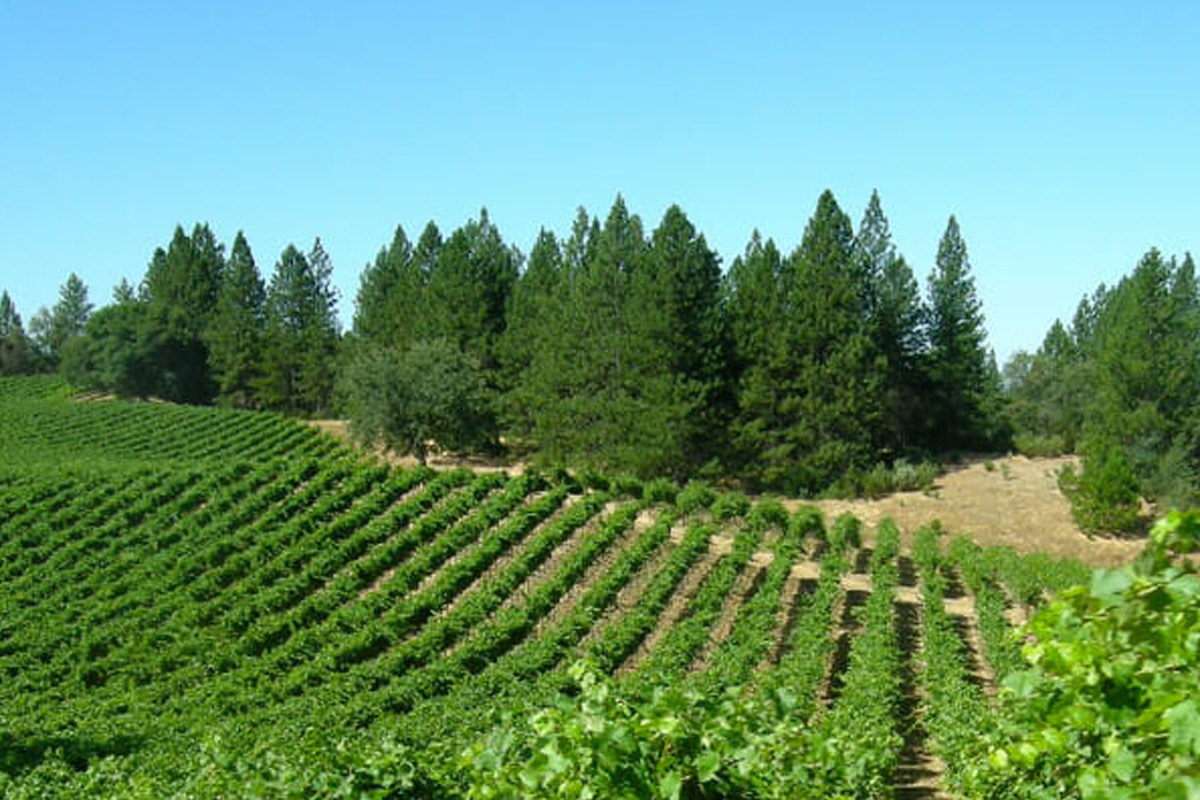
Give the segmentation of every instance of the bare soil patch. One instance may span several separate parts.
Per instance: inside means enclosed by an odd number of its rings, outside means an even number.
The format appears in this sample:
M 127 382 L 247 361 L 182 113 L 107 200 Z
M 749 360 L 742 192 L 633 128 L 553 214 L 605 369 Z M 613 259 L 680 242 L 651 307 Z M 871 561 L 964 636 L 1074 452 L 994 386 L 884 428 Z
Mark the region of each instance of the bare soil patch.
M 503 472 L 513 476 L 520 476 L 526 471 L 527 465 L 522 462 L 504 459 L 444 452 L 434 452 L 428 456 L 426 466 L 438 470 L 451 470 L 465 468 L 478 472 Z M 325 420 L 309 420 L 308 424 L 322 432 L 371 454 L 383 461 L 402 468 L 411 469 L 419 466 L 420 462 L 415 456 L 399 454 L 381 447 L 366 448 L 359 445 L 350 434 L 347 420 L 323 419 Z
M 657 646 L 658 642 L 682 620 L 689 609 L 693 599 L 720 559 L 726 555 L 715 548 L 711 548 L 691 568 L 677 587 L 654 627 L 634 652 L 617 671 L 618 675 L 635 671 Z
M 633 524 L 616 539 L 585 571 L 583 577 L 579 580 L 558 600 L 553 608 L 538 623 L 532 635 L 539 635 L 549 626 L 558 624 L 577 608 L 579 601 L 616 562 L 627 548 L 631 547 L 634 541 L 654 525 L 660 512 L 660 509 L 645 509 L 639 513 Z
M 830 520 L 847 511 L 861 518 L 868 538 L 879 521 L 890 517 L 901 527 L 904 549 L 910 548 L 913 531 L 938 519 L 950 535 L 966 535 L 982 545 L 1008 545 L 1023 553 L 1043 552 L 1058 558 L 1073 558 L 1096 566 L 1115 566 L 1129 562 L 1143 547 L 1140 541 L 1087 536 L 1073 523 L 1069 502 L 1057 487 L 1057 471 L 1067 464 L 1078 464 L 1074 457 L 1030 459 L 1019 455 L 987 461 L 982 459 L 951 469 L 939 478 L 930 491 L 898 493 L 878 500 L 825 500 L 813 502 Z M 805 503 L 790 500 L 786 504 L 793 509 Z
M 741 571 L 734 586 L 723 602 L 718 621 L 711 631 L 705 646 L 692 664 L 692 671 L 704 671 L 717 648 L 729 637 L 736 623 L 742 608 L 749 596 L 757 592 L 763 580 L 766 576 L 765 569 L 770 564 L 774 554 L 770 552 L 759 551 L 753 554 L 745 569 Z

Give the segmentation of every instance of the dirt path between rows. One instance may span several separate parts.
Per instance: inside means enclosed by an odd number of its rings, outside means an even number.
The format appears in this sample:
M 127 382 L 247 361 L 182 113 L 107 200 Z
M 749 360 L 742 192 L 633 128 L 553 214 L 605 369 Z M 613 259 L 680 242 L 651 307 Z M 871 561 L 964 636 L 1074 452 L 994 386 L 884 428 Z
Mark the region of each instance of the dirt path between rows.
M 889 516 L 901 527 L 904 550 L 910 549 L 913 531 L 938 519 L 950 536 L 965 535 L 983 545 L 1008 545 L 1023 553 L 1043 552 L 1052 556 L 1074 558 L 1096 566 L 1113 566 L 1129 562 L 1142 548 L 1141 541 L 1084 535 L 1072 521 L 1069 502 L 1057 488 L 1057 471 L 1067 463 L 1077 463 L 1073 457 L 1030 459 L 1019 455 L 987 461 L 981 460 L 951 469 L 939 477 L 930 491 L 900 493 L 877 500 L 824 500 L 811 502 L 824 512 L 828 524 L 840 514 L 848 511 L 859 517 L 869 538 L 877 522 Z M 807 503 L 800 501 L 785 501 L 791 510 Z

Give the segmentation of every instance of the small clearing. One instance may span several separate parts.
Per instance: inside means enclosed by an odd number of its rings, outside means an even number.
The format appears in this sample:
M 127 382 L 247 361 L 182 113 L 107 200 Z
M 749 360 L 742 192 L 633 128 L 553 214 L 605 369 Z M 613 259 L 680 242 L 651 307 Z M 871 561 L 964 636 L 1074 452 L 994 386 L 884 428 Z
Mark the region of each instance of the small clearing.
M 1069 502 L 1057 486 L 1058 471 L 1068 464 L 1079 465 L 1076 457 L 1030 459 L 1020 455 L 989 460 L 980 459 L 951 469 L 937 479 L 931 490 L 900 493 L 876 500 L 829 500 L 811 501 L 830 520 L 847 511 L 861 518 L 868 537 L 881 519 L 890 518 L 901 528 L 904 550 L 911 550 L 912 532 L 938 519 L 950 536 L 965 535 L 982 545 L 1009 545 L 1024 554 L 1042 552 L 1058 558 L 1073 558 L 1095 566 L 1115 566 L 1129 562 L 1143 548 L 1140 540 L 1085 536 L 1071 518 Z M 793 509 L 809 503 L 805 501 L 786 501 L 785 505 Z

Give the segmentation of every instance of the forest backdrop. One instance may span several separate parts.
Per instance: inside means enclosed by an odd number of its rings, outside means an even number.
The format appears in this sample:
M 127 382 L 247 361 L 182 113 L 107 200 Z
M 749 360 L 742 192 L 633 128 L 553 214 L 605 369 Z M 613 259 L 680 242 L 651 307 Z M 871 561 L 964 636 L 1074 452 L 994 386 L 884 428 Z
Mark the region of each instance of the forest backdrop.
M 827 190 L 790 253 L 756 231 L 727 269 L 680 207 L 672 205 L 650 233 L 618 196 L 603 221 L 581 209 L 563 238 L 544 228 L 526 255 L 504 239 L 485 211 L 447 235 L 429 222 L 414 241 L 401 226 L 362 273 L 351 330 L 340 331 L 330 259 L 318 238 L 307 251 L 288 245 L 265 280 L 241 231 L 227 248 L 205 224 L 176 229 L 168 245 L 155 251 L 140 283 L 116 286 L 111 303 L 96 310 L 78 276 L 69 275 L 53 308 L 38 310 L 26 328 L 6 291 L 0 298 L 0 372 L 59 371 L 76 385 L 126 396 L 348 418 L 357 438 L 425 458 L 429 444 L 466 452 L 509 452 L 542 464 L 685 479 L 735 480 L 750 489 L 800 494 L 875 491 L 905 483 L 914 462 L 974 452 L 1081 453 L 1083 469 L 1063 476 L 1080 522 L 1089 529 L 1136 530 L 1142 522 L 1140 497 L 1173 505 L 1196 502 L 1200 452 L 1200 302 L 1192 257 L 1169 258 L 1151 249 L 1128 277 L 1083 299 L 1069 324 L 1055 322 L 1037 353 L 1017 352 L 1000 371 L 990 351 L 964 236 L 951 215 L 921 292 L 911 265 L 896 250 L 878 194 L 873 194 L 857 229 Z

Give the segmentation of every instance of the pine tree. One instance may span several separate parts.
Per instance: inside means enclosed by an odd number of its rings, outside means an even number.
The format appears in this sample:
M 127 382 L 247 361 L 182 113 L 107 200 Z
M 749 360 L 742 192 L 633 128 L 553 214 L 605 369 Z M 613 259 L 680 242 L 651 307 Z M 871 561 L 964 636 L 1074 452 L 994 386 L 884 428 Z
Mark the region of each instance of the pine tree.
M 254 387 L 261 377 L 263 339 L 265 331 L 265 287 L 244 234 L 240 230 L 236 236 L 221 280 L 216 309 L 209 333 L 209 354 L 211 367 L 218 386 L 218 401 L 238 407 L 254 406 Z
M 774 466 L 782 469 L 785 487 L 806 492 L 821 490 L 849 471 L 868 466 L 880 424 L 879 381 L 873 345 L 867 325 L 869 305 L 866 276 L 854 258 L 852 225 L 828 189 L 821 196 L 800 245 L 788 261 L 784 275 L 787 315 L 782 344 L 787 350 L 777 360 L 788 365 L 783 436 L 785 461 Z
M 224 270 L 224 248 L 217 240 L 207 224 L 196 224 L 190 236 L 186 234 L 181 226 L 177 226 L 170 243 L 165 251 L 160 248 L 155 252 L 143 282 L 146 297 L 164 319 L 173 334 L 182 339 L 199 339 L 203 337 L 216 307 L 221 277 Z
M 918 287 L 911 270 L 892 242 L 890 229 L 877 192 L 873 191 L 855 239 L 854 254 L 858 269 L 865 282 L 865 295 L 869 332 L 881 375 L 879 405 L 882 412 L 876 448 L 894 456 L 903 454 L 919 443 L 922 421 L 919 412 L 923 390 L 920 363 L 925 348 L 924 315 Z
M 0 375 L 9 375 L 22 374 L 31 370 L 32 364 L 31 348 L 19 314 L 6 289 L 0 295 Z
M 743 376 L 767 364 L 775 342 L 781 333 L 784 314 L 782 278 L 783 258 L 773 240 L 762 241 L 761 234 L 755 229 L 743 254 L 734 260 L 727 277 L 727 289 L 730 326 L 736 354 L 738 375 Z
M 313 286 L 311 298 L 310 322 L 303 337 L 299 387 L 302 407 L 310 413 L 326 413 L 332 408 L 338 347 L 341 334 L 337 311 L 338 292 L 332 281 L 333 265 L 318 236 L 314 242 L 307 259 L 312 273 Z
M 547 368 L 554 360 L 564 302 L 564 259 L 556 235 L 543 229 L 539 233 L 524 270 L 513 288 L 506 317 L 506 326 L 499 348 L 501 365 L 502 407 L 503 423 L 509 439 L 528 440 L 532 434 L 535 416 L 544 402 L 540 395 L 538 376 L 532 374 L 535 363 L 540 361 L 538 368 Z
M 260 401 L 265 407 L 314 414 L 327 411 L 332 405 L 336 353 L 339 337 L 336 309 L 337 293 L 331 282 L 332 266 L 318 237 L 307 257 L 293 245 L 287 245 L 277 262 L 267 291 L 264 373 L 256 388 Z
M 88 288 L 74 272 L 59 289 L 59 299 L 51 309 L 42 308 L 31 321 L 31 331 L 34 344 L 39 355 L 51 368 L 57 367 L 63 355 L 63 348 L 69 340 L 82 334 L 93 309 L 88 297 Z
M 264 341 L 263 373 L 255 388 L 255 393 L 261 405 L 274 410 L 295 410 L 300 408 L 299 371 L 299 353 L 303 343 L 303 332 L 309 321 L 306 299 L 311 293 L 311 272 L 305 255 L 290 243 L 282 252 L 275 266 L 266 294 L 266 325 Z
M 190 236 L 178 225 L 167 248 L 155 251 L 143 280 L 141 293 L 146 305 L 148 331 L 146 339 L 152 344 L 151 371 L 157 377 L 154 394 L 175 402 L 208 403 L 214 398 L 217 386 L 209 370 L 208 337 L 224 268 L 224 247 L 218 242 L 207 224 L 196 224 Z
M 113 289 L 113 303 L 118 304 L 135 301 L 135 293 L 133 288 L 126 278 L 122 278 L 121 282 Z
M 930 395 L 927 420 L 931 445 L 940 452 L 985 449 L 1002 444 L 991 439 L 996 425 L 988 416 L 987 408 L 992 404 L 987 352 L 984 346 L 985 334 L 981 303 L 977 298 L 966 246 L 955 217 L 951 216 L 938 248 L 935 267 L 929 278 L 929 349 L 927 367 Z
M 730 374 L 731 342 L 725 316 L 720 259 L 676 204 L 667 210 L 633 279 L 630 320 L 637 352 L 644 354 L 641 359 L 645 380 L 665 383 L 670 407 L 649 408 L 649 427 L 661 441 L 662 467 L 682 476 L 714 461 L 726 448 L 725 434 L 734 404 Z
M 780 345 L 782 340 L 786 311 L 783 282 L 783 257 L 772 239 L 762 242 L 761 234 L 755 230 L 742 255 L 735 259 L 727 277 L 730 327 L 734 343 L 735 371 L 737 382 L 737 417 L 732 430 L 733 466 L 760 486 L 766 482 L 764 457 L 781 445 L 784 424 L 780 416 L 783 405 L 782 383 L 786 378 Z
M 469 353 L 479 360 L 486 374 L 497 368 L 496 345 L 504 330 L 506 306 L 519 272 L 520 254 L 505 244 L 496 226 L 490 221 L 487 210 L 482 209 L 478 220 L 472 220 L 452 233 L 441 246 L 435 266 L 426 283 L 423 324 L 419 328 L 420 338 L 443 338 L 453 341 L 465 353 Z
M 422 307 L 425 277 L 417 263 L 414 250 L 402 227 L 398 225 L 389 246 L 380 250 L 374 262 L 364 270 L 356 302 L 356 312 L 353 324 L 353 335 L 360 340 L 403 349 L 410 346 L 415 337 L 413 332 Z
M 544 460 L 622 471 L 647 471 L 668 459 L 660 448 L 663 431 L 648 431 L 654 417 L 650 410 L 671 408 L 670 396 L 664 381 L 648 380 L 647 363 L 653 360 L 651 348 L 642 347 L 633 318 L 632 283 L 647 249 L 639 217 L 631 215 L 619 195 L 602 227 L 580 209 L 565 247 L 560 299 L 551 331 L 534 353 L 521 390 L 532 401 L 533 437 Z

